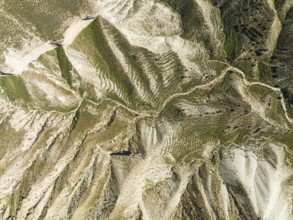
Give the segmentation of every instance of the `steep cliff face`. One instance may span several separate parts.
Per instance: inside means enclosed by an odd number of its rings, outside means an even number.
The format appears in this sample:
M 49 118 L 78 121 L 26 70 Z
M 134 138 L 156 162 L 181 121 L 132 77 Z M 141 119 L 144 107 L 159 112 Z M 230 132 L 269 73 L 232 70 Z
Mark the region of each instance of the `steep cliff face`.
M 39 3 L 32 1 L 23 2 L 22 10 L 11 13 L 8 9 L 9 1 L 0 1 L 1 10 L 6 12 L 7 19 L 17 23 L 15 19 L 37 17 L 41 14 L 38 8 L 63 11 L 63 15 L 70 21 L 71 10 L 82 10 L 80 17 L 85 19 L 69 27 L 60 40 L 65 29 L 58 17 L 52 18 L 58 27 L 58 34 L 43 32 L 42 21 L 32 22 L 34 27 L 41 26 L 34 33 L 44 33 L 44 43 L 21 54 L 18 50 L 22 48 L 6 42 L 0 47 L 2 68 L 11 72 L 2 71 L 0 83 L 0 219 L 167 219 L 269 219 L 293 219 L 292 210 L 293 123 L 291 101 L 292 39 L 292 1 L 239 1 L 193 0 L 171 1 L 105 0 L 96 2 L 78 2 L 70 8 Z M 12 39 L 21 38 L 23 34 L 15 29 L 17 34 L 5 33 Z M 36 12 L 24 13 L 31 6 Z M 23 26 L 27 32 L 31 26 Z

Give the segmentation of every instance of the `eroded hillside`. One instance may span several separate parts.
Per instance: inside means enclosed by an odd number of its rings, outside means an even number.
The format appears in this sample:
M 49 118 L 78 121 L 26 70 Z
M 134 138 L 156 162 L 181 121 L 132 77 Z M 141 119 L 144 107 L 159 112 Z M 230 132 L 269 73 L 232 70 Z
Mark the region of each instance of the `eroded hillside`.
M 289 0 L 236 1 L 230 0 L 143 0 L 104 0 L 96 3 L 79 1 L 70 8 L 39 3 L 33 7 L 34 1 L 24 1 L 22 10 L 10 12 L 7 8 L 12 7 L 8 1 L 0 1 L 0 9 L 5 11 L 9 21 L 14 22 L 21 17 L 25 23 L 31 17 L 39 16 L 53 23 L 54 33 L 45 28 L 45 21 L 37 20 L 33 25 L 23 26 L 26 31 L 36 34 L 43 43 L 15 57 L 10 51 L 22 50 L 22 46 L 15 46 L 5 40 L 0 49 L 3 54 L 0 60 L 4 70 L 18 70 L 13 72 L 1 71 L 0 84 L 0 219 L 149 219 L 232 219 L 292 219 L 293 123 L 292 114 L 292 50 L 293 2 Z M 60 10 L 68 21 L 90 15 L 81 26 L 74 26 L 65 33 L 64 23 L 55 18 L 46 18 L 38 9 L 39 5 L 48 10 Z M 15 27 L 16 32 L 6 33 L 10 39 L 21 39 L 24 34 Z M 11 56 L 25 64 L 19 68 L 11 62 Z M 31 6 L 36 12 L 26 13 Z M 38 55 L 38 48 L 46 49 Z M 30 42 L 31 38 L 25 38 L 24 42 Z M 34 56 L 25 57 L 33 51 Z M 81 11 L 79 16 L 74 10 Z

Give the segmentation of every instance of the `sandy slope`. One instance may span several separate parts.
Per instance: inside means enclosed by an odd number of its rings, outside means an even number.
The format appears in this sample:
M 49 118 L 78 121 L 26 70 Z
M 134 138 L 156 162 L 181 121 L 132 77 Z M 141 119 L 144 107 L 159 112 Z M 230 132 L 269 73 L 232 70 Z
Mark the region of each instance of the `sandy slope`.
M 49 42 L 43 43 L 38 42 L 40 43 L 37 43 L 31 47 L 24 48 L 23 50 L 19 51 L 14 51 L 13 49 L 9 49 L 8 51 L 5 55 L 5 66 L 1 71 L 5 73 L 17 74 L 21 74 L 24 70 L 26 70 L 28 66 L 31 62 L 35 60 L 41 55 L 55 48 L 57 46 Z M 60 40 L 61 41 L 63 46 L 67 46 L 71 44 L 77 35 L 87 26 L 94 20 L 92 19 L 88 19 L 90 20 L 74 20 L 64 34 L 64 38 Z

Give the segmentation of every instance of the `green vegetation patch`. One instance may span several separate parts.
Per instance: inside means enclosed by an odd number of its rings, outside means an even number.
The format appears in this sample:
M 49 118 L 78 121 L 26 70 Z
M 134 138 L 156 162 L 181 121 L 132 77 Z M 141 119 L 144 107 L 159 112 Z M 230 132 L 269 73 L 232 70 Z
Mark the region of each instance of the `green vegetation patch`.
M 14 102 L 18 102 L 24 105 L 25 105 L 30 102 L 31 102 L 31 98 L 29 93 L 23 80 L 20 76 L 7 76 L 3 77 L 0 77 L 0 86 L 3 90 L 5 94 L 10 100 Z

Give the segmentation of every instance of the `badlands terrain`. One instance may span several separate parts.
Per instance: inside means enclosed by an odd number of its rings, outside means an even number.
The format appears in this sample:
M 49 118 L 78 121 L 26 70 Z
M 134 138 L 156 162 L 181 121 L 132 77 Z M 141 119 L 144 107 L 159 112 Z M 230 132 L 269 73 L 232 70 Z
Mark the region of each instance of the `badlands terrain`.
M 293 179 L 293 0 L 61 0 L 24 0 L 20 1 L 0 0 L 0 203 L 0 220 L 64 220 L 68 219 L 131 220 L 292 220 Z

